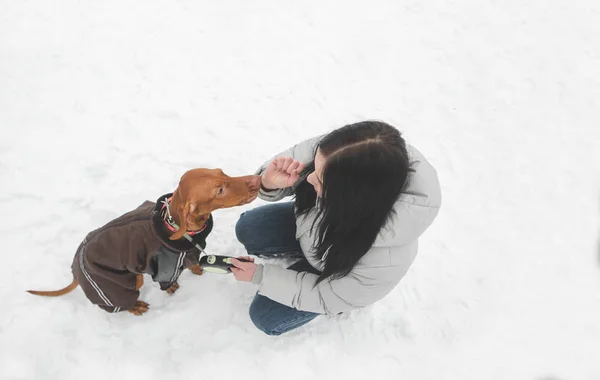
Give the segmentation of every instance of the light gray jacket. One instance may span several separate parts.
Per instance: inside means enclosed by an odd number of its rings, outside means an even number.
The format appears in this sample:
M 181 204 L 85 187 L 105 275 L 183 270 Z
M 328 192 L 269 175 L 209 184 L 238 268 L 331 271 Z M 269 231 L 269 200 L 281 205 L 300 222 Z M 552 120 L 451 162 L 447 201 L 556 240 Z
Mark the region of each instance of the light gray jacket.
M 301 310 L 332 315 L 366 306 L 383 298 L 396 286 L 406 273 L 416 256 L 418 247 L 418 237 L 430 226 L 437 215 L 441 204 L 441 190 L 436 171 L 420 152 L 407 144 L 410 166 L 415 172 L 409 173 L 407 186 L 394 206 L 396 214 L 380 232 L 373 246 L 359 261 L 347 276 L 330 281 L 326 279 L 314 288 L 317 275 L 305 272 L 297 272 L 274 265 L 265 264 L 259 277 L 259 293 L 282 304 Z M 311 226 L 316 216 L 316 211 L 312 210 L 307 214 L 296 219 L 297 230 L 296 236 L 308 261 L 317 269 L 322 270 L 324 264 L 314 257 L 313 245 L 317 237 L 311 230 Z M 256 173 L 261 174 L 275 157 L 291 157 L 306 164 L 312 161 L 315 148 L 322 135 L 300 143 L 285 151 L 280 153 L 264 164 Z M 260 190 L 259 198 L 269 201 L 277 201 L 293 194 L 294 187 L 269 191 Z

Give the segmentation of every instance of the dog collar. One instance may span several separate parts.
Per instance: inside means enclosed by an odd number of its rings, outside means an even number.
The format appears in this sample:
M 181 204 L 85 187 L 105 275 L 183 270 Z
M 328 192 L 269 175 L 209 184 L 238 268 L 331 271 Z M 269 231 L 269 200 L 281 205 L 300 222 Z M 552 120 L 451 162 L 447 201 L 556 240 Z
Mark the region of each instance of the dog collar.
M 168 197 L 163 203 L 161 209 L 160 214 L 163 220 L 165 226 L 170 232 L 174 233 L 179 230 L 179 227 L 174 220 L 171 215 L 169 208 L 169 203 L 173 197 Z M 187 236 L 193 236 L 205 230 L 207 226 L 206 222 L 202 229 L 195 231 L 186 231 Z

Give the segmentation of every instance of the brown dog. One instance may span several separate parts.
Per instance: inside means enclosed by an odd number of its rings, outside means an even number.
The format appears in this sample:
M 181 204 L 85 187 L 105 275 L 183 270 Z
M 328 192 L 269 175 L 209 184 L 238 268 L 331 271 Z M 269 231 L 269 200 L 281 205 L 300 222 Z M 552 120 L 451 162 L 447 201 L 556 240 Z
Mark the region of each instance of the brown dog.
M 104 226 L 88 234 L 77 250 L 72 267 L 74 281 L 64 289 L 53 291 L 27 291 L 33 294 L 44 296 L 61 296 L 80 286 L 90 301 L 108 312 L 128 311 L 139 316 L 148 310 L 149 305 L 138 299 L 140 289 L 143 284 L 143 274 L 150 274 L 154 282 L 159 282 L 162 290 L 172 293 L 179 288 L 177 280 L 185 267 L 197 274 L 201 274 L 198 245 L 204 249 L 206 245 L 206 238 L 213 227 L 212 211 L 246 204 L 254 200 L 257 196 L 261 182 L 259 176 L 229 177 L 219 169 L 193 169 L 183 175 L 174 193 L 161 196 L 156 203 L 147 201 L 137 208 L 108 223 Z

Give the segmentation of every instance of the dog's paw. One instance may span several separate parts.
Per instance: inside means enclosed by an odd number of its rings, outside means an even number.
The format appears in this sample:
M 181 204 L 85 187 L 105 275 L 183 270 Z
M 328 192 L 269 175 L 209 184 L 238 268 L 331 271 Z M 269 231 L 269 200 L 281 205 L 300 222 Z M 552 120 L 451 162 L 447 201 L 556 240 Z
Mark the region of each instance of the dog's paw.
M 172 294 L 178 290 L 180 286 L 179 285 L 177 282 L 170 287 L 165 291 L 169 294 Z
M 202 275 L 203 273 L 203 271 L 199 264 L 190 267 L 191 272 L 197 275 Z
M 128 311 L 133 314 L 139 316 L 143 315 L 143 313 L 147 312 L 149 309 L 149 304 L 143 301 L 137 300 L 133 307 L 131 307 Z

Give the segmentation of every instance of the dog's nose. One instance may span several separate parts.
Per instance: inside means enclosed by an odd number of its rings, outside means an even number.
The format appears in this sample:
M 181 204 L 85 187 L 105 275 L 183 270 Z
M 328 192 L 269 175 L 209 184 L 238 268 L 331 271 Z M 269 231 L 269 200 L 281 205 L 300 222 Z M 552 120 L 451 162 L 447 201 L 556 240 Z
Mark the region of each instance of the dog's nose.
M 261 183 L 261 177 L 258 175 L 252 175 L 251 177 L 250 175 L 246 182 L 248 187 L 248 190 L 252 192 L 253 191 L 257 191 L 260 189 Z

